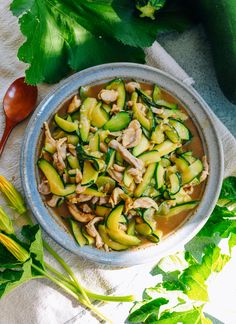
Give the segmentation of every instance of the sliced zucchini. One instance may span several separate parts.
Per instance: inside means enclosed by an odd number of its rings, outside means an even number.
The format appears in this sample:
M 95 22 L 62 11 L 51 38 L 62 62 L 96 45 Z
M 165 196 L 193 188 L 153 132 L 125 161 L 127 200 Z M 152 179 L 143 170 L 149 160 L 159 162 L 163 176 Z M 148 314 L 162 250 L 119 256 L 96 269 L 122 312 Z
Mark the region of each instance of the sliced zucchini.
M 135 229 L 138 233 L 144 236 L 150 235 L 152 234 L 152 230 L 149 225 L 145 223 L 140 223 L 142 224 L 136 224 Z
M 68 134 L 66 135 L 67 139 L 67 143 L 70 144 L 72 144 L 76 146 L 79 142 L 79 136 L 74 134 Z
M 106 87 L 106 89 L 111 90 L 116 90 L 118 92 L 117 105 L 121 110 L 125 108 L 126 95 L 125 86 L 123 80 L 119 79 L 113 79 Z
M 169 176 L 170 186 L 169 190 L 169 194 L 174 195 L 180 191 L 181 187 L 181 175 L 177 172 L 178 173 L 174 173 Z
M 177 168 L 181 173 L 187 171 L 189 166 L 189 162 L 181 156 L 175 159 L 175 164 Z
M 162 157 L 160 163 L 163 167 L 166 167 L 171 166 L 171 162 L 168 158 Z
M 142 217 L 144 222 L 151 228 L 152 232 L 155 231 L 156 227 L 156 221 L 154 217 L 155 213 L 155 211 L 151 208 L 147 209 L 143 212 L 143 213 Z M 149 235 L 148 233 L 147 235 Z
M 178 104 L 176 103 L 172 103 L 165 101 L 167 100 L 160 99 L 156 101 L 155 104 L 156 104 L 160 107 L 162 107 L 173 110 L 177 110 L 178 108 Z
M 67 143 L 70 144 L 77 145 L 79 142 L 79 136 L 75 134 L 69 134 L 64 131 L 60 129 L 58 129 L 53 132 L 53 136 L 55 139 L 59 139 L 63 137 L 67 137 Z
M 110 105 L 103 103 L 102 106 L 103 109 L 109 114 L 112 108 L 111 105 Z
M 181 139 L 182 140 L 186 140 L 186 141 L 190 140 L 192 136 L 190 131 L 189 130 L 183 123 L 178 120 L 171 118 L 169 120 L 169 124 L 174 127 L 176 131 Z
M 161 99 L 161 90 L 159 86 L 155 85 L 154 85 L 152 97 L 153 101 L 155 102 Z
M 160 125 L 157 125 L 155 129 L 152 133 L 151 137 L 151 141 L 156 144 L 162 144 L 160 143 L 164 142 L 165 138 L 164 132 Z
M 158 151 L 154 150 L 151 151 L 142 153 L 142 154 L 138 156 L 138 159 L 142 160 L 144 162 L 145 166 L 146 166 L 153 163 L 158 162 L 159 162 L 161 158 L 160 159 L 160 155 Z
M 109 148 L 106 155 L 106 159 L 105 161 L 107 166 L 107 170 L 108 169 L 113 165 L 115 160 L 116 152 L 114 149 L 110 148 Z
M 155 151 L 156 149 L 159 153 L 160 157 L 164 156 L 176 150 L 179 145 L 179 144 L 174 143 L 169 140 L 165 140 L 164 142 L 160 144 L 155 146 L 154 149 Z
M 192 151 L 188 151 L 186 152 L 181 154 L 181 157 L 185 159 L 188 163 L 189 165 L 195 162 L 196 160 L 196 158 L 192 156 Z
M 132 235 L 135 236 L 135 227 L 136 223 L 134 218 L 132 218 L 129 223 L 128 225 L 127 232 L 128 235 Z
M 152 126 L 150 121 L 139 109 L 136 102 L 135 101 L 132 107 L 132 109 L 134 114 L 134 118 L 136 118 L 139 122 L 146 130 L 151 131 Z
M 102 192 L 95 190 L 97 189 L 90 188 L 86 188 L 84 192 L 83 190 L 83 193 L 84 195 L 88 195 L 96 197 L 105 197 L 106 195 L 107 194 Z
M 194 163 L 189 166 L 182 174 L 182 178 L 183 184 L 189 183 L 190 182 L 196 177 L 203 171 L 203 165 L 201 161 L 202 160 L 197 159 Z
M 120 152 L 116 151 L 115 159 L 116 161 L 119 165 L 123 165 L 124 160 L 121 155 Z
M 124 220 L 123 219 L 121 216 L 124 209 L 124 205 L 122 204 L 120 204 L 112 210 L 110 214 L 107 216 L 106 221 L 106 227 L 113 230 L 119 230 L 119 223 Z
M 97 216 L 100 216 L 105 218 L 105 217 L 109 215 L 112 209 L 104 206 L 101 206 L 97 205 L 95 209 L 95 212 Z
M 112 192 L 116 185 L 116 184 L 115 180 L 108 176 L 99 176 L 96 182 L 96 187 L 97 185 L 98 190 L 100 190 L 107 184 L 109 184 L 109 193 Z
M 140 197 L 143 193 L 149 184 L 154 175 L 154 174 L 156 167 L 156 163 L 149 164 L 144 175 L 143 180 L 141 183 L 139 183 L 134 192 L 134 196 L 136 197 Z
M 148 186 L 143 193 L 142 197 L 143 196 L 152 198 L 156 198 L 160 196 L 161 194 L 159 190 L 157 190 L 152 186 Z
M 156 102 L 155 102 L 141 90 L 140 89 L 136 89 L 137 93 L 141 96 L 142 99 L 148 106 L 153 107 L 158 107 L 156 108 L 164 107 L 168 109 L 178 109 L 178 105 L 174 103 L 170 103 L 166 101 L 161 99 L 157 99 Z
M 82 100 L 85 100 L 88 96 L 89 87 L 87 86 L 81 86 L 79 89 L 79 95 Z
M 71 185 L 64 186 L 63 182 L 60 176 L 54 167 L 47 161 L 43 159 L 39 159 L 41 160 L 38 160 L 38 165 L 41 170 L 47 179 L 49 184 L 50 189 L 52 193 L 58 196 L 66 196 L 71 194 L 75 192 L 76 186 L 73 184 L 69 184 Z
M 58 114 L 56 114 L 54 118 L 55 122 L 59 128 L 60 127 L 63 131 L 70 133 L 74 132 L 78 130 L 78 123 L 76 121 L 74 122 L 66 120 L 58 116 Z
M 131 120 L 129 114 L 126 112 L 122 111 L 120 112 L 114 116 L 108 121 L 106 123 L 104 126 L 104 129 L 107 130 L 108 130 L 113 132 L 122 130 L 126 128 L 129 124 Z
M 80 115 L 80 111 L 79 110 L 71 114 L 72 121 L 76 121 L 79 120 Z
M 82 145 L 78 144 L 76 148 L 77 149 L 77 153 L 79 161 L 82 170 L 83 168 L 83 163 L 84 161 L 88 161 L 92 162 L 93 165 L 96 170 L 100 170 L 102 166 L 103 164 L 104 166 L 104 161 L 98 159 L 97 157 L 87 154 L 84 149 Z M 99 163 L 99 161 L 102 161 L 102 163 Z
M 71 227 L 73 235 L 77 243 L 82 247 L 88 243 L 86 238 L 84 236 L 82 232 L 82 226 L 77 222 L 71 219 L 69 219 L 69 220 Z
M 97 132 L 90 138 L 89 143 L 89 148 L 91 151 L 92 152 L 100 151 L 100 137 L 99 132 Z
M 122 244 L 119 243 L 111 240 L 104 225 L 100 224 L 98 226 L 98 230 L 101 237 L 104 243 L 113 250 L 117 251 L 124 250 L 128 249 L 129 246 Z
M 94 238 L 87 233 L 84 227 L 85 226 L 81 226 L 82 235 L 84 236 L 87 241 L 87 244 L 90 245 L 94 244 L 95 240 Z
M 176 215 L 182 212 L 190 210 L 196 207 L 199 203 L 199 201 L 191 201 L 189 202 L 188 202 L 174 206 L 175 207 L 170 208 L 170 210 L 166 216 L 167 217 L 171 217 Z
M 115 230 L 109 229 L 107 228 L 106 230 L 110 238 L 115 241 L 119 243 L 124 245 L 131 246 L 139 245 L 142 242 L 135 236 L 126 234 L 124 231 L 120 230 Z
M 83 186 L 90 186 L 95 183 L 98 177 L 98 171 L 94 169 L 94 168 L 91 162 L 89 161 L 84 161 L 83 172 L 81 184 Z
M 132 176 L 128 173 L 129 167 L 125 169 L 123 178 L 123 182 L 125 186 L 129 188 L 134 181 Z
M 80 120 L 79 125 L 80 131 L 80 135 L 83 142 L 87 142 L 90 129 L 90 124 L 91 116 L 92 112 L 95 107 L 97 103 L 97 100 L 94 98 L 86 98 L 83 103 L 80 110 Z
M 101 128 L 108 122 L 109 118 L 109 114 L 102 108 L 102 104 L 100 101 L 94 108 L 92 111 L 91 116 L 91 124 L 96 127 Z
M 181 141 L 180 137 L 174 127 L 173 127 L 169 125 L 164 125 L 164 130 L 165 128 L 164 132 L 167 137 L 172 141 L 170 142 L 176 143 L 180 143 Z
M 80 169 L 80 166 L 79 161 L 77 157 L 72 155 L 68 155 L 67 158 L 67 162 L 68 160 L 69 166 L 73 169 Z
M 160 162 L 159 164 L 158 162 L 155 172 L 156 188 L 159 189 L 160 189 L 164 186 L 165 182 L 165 169 Z
M 150 146 L 149 141 L 144 134 L 142 134 L 141 139 L 141 141 L 133 148 L 132 153 L 135 156 L 137 156 L 148 150 Z

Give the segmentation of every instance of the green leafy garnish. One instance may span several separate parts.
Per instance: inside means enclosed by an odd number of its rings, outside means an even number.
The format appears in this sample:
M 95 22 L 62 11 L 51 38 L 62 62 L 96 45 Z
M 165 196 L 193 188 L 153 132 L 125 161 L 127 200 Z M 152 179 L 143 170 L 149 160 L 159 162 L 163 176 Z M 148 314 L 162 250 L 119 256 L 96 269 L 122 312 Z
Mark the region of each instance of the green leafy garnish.
M 236 177 L 225 178 L 222 188 L 219 201 L 207 223 L 194 239 L 192 239 L 185 247 L 185 251 L 163 258 L 151 272 L 153 276 L 161 275 L 162 279 L 158 281 L 156 287 L 146 288 L 143 295 L 143 301 L 135 304 L 128 318 L 130 322 L 138 323 L 173 324 L 181 323 L 186 324 L 192 323 L 207 324 L 212 322 L 207 317 L 206 319 L 203 312 L 205 303 L 209 300 L 207 283 L 210 276 L 214 273 L 220 272 L 231 257 L 232 249 L 236 244 L 236 222 L 235 218 L 236 214 Z M 226 254 L 221 252 L 219 237 L 228 240 L 228 253 Z M 155 311 L 147 306 L 157 302 L 163 300 L 163 298 L 168 302 L 160 308 L 158 306 Z M 145 308 L 145 317 L 139 319 L 136 315 Z
M 29 84 L 36 84 L 45 81 L 49 83 L 57 82 L 72 70 L 80 70 L 98 64 L 110 62 L 127 61 L 144 63 L 144 48 L 152 45 L 156 38 L 158 32 L 164 31 L 185 29 L 188 25 L 183 17 L 174 11 L 160 13 L 158 17 L 158 23 L 149 19 L 140 19 L 135 12 L 135 2 L 124 0 L 99 0 L 95 1 L 83 0 L 72 0 L 68 1 L 56 0 L 33 0 L 29 1 L 19 0 L 13 0 L 11 8 L 12 13 L 19 18 L 20 29 L 26 40 L 18 52 L 18 59 L 30 65 L 26 73 L 26 79 Z

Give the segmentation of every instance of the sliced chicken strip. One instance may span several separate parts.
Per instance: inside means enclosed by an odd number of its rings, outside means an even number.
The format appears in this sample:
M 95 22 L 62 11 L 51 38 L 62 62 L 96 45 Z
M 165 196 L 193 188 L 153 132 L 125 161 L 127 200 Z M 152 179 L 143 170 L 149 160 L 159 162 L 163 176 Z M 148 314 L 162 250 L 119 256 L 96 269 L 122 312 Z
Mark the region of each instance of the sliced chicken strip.
M 44 122 L 44 126 L 45 132 L 46 142 L 47 142 L 53 147 L 54 147 L 55 150 L 56 148 L 56 141 L 52 136 L 47 122 Z
M 67 204 L 69 211 L 74 218 L 76 220 L 80 222 L 85 223 L 89 222 L 96 216 L 94 215 L 89 213 L 85 213 L 78 209 L 75 204 L 67 203 Z
M 59 201 L 62 197 L 54 195 L 53 195 L 51 199 L 47 201 L 47 205 L 53 208 L 56 207 Z
M 97 248 L 101 248 L 104 244 L 104 241 L 103 243 L 102 239 L 95 226 L 95 224 L 105 219 L 102 217 L 95 217 L 85 226 L 87 231 L 89 235 L 95 238 L 95 244 Z
M 134 166 L 136 168 L 141 170 L 144 168 L 144 164 L 143 161 L 135 157 L 125 148 L 116 140 L 112 140 L 109 144 L 109 148 L 110 147 L 114 149 L 119 152 L 124 159 L 125 160 L 130 164 Z
M 141 139 L 142 132 L 140 123 L 136 120 L 132 120 L 127 128 L 124 130 L 122 138 L 122 145 L 126 148 L 130 148 L 134 147 L 140 143 Z
M 132 206 L 133 209 L 140 208 L 150 208 L 152 207 L 156 209 L 157 210 L 158 210 L 158 206 L 156 202 L 151 198 L 147 197 L 142 197 L 144 198 L 139 198 L 135 200 Z
M 41 194 L 45 195 L 49 195 L 51 192 L 50 187 L 48 181 L 49 180 L 43 180 L 38 186 L 38 190 Z

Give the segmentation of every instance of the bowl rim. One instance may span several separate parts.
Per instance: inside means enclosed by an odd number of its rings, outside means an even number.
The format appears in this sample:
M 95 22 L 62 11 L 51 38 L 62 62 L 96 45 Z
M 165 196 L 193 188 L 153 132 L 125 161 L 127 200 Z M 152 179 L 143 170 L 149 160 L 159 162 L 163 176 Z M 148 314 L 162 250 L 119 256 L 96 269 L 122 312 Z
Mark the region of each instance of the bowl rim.
M 110 63 L 89 68 L 79 72 L 66 79 L 62 82 L 44 98 L 37 108 L 32 116 L 26 129 L 22 145 L 20 164 L 22 186 L 24 190 L 28 205 L 38 222 L 49 236 L 65 249 L 77 255 L 92 261 L 113 266 L 131 266 L 150 262 L 158 259 L 182 246 L 190 240 L 204 225 L 208 219 L 215 205 L 219 195 L 223 178 L 223 154 L 222 145 L 212 119 L 212 113 L 206 103 L 195 90 L 164 71 L 145 65 L 133 63 Z M 187 110 L 197 127 L 201 137 L 205 139 L 203 143 L 208 154 L 210 168 L 210 172 L 204 192 L 200 203 L 196 210 L 184 224 L 159 244 L 151 247 L 134 250 L 105 252 L 89 246 L 79 247 L 70 234 L 64 230 L 55 218 L 50 215 L 50 210 L 45 206 L 41 197 L 37 189 L 37 184 L 35 174 L 36 165 L 35 164 L 37 145 L 41 132 L 43 121 L 47 120 L 58 110 L 60 105 L 73 95 L 80 84 L 87 85 L 86 79 L 92 80 L 88 84 L 97 84 L 102 81 L 118 77 L 129 79 L 132 74 L 138 74 L 137 79 L 142 79 L 148 82 L 153 83 L 150 78 L 163 78 L 162 82 L 166 82 L 171 88 L 171 84 L 183 92 L 174 95 L 182 96 L 179 101 L 184 102 L 184 96 L 193 102 L 198 108 L 197 115 L 187 108 Z M 207 127 L 200 127 L 200 119 L 206 123 Z

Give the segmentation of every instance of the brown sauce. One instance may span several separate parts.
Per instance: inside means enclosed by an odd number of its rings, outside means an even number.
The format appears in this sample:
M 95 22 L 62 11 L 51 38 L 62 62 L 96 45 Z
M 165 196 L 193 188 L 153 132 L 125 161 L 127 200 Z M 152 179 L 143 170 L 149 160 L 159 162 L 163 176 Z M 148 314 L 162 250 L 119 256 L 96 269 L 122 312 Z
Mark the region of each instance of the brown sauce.
M 170 217 L 160 216 L 157 223 L 157 229 L 160 229 L 165 237 L 174 231 L 184 223 L 194 212 L 193 210 L 181 212 L 177 215 Z M 188 127 L 191 132 L 193 136 L 192 140 L 184 145 L 184 150 L 186 151 L 190 150 L 193 152 L 193 156 L 201 159 L 204 154 L 203 146 L 201 140 L 199 133 L 196 127 L 190 117 L 183 123 Z M 64 220 L 70 216 L 69 212 L 65 204 L 61 206 L 53 209 L 53 210 L 67 228 L 70 230 L 67 221 Z M 185 113 L 189 116 L 186 110 L 181 102 L 169 93 L 162 89 L 162 98 L 167 101 L 171 103 L 177 103 L 181 111 Z M 205 181 L 199 185 L 194 187 L 193 193 L 190 195 L 193 200 L 200 200 L 203 194 L 205 186 Z M 89 87 L 87 92 L 87 96 L 92 97 L 97 97 L 98 93 L 104 86 L 104 84 L 100 84 L 93 86 Z M 70 100 L 63 105 L 63 106 L 59 111 L 59 115 L 64 116 Z M 145 83 L 140 83 L 143 90 L 152 90 L 153 85 Z M 153 243 L 151 243 L 145 239 L 143 241 L 143 246 L 149 245 Z M 51 124 L 49 128 L 53 128 Z M 137 247 L 135 249 L 139 248 L 141 247 Z

